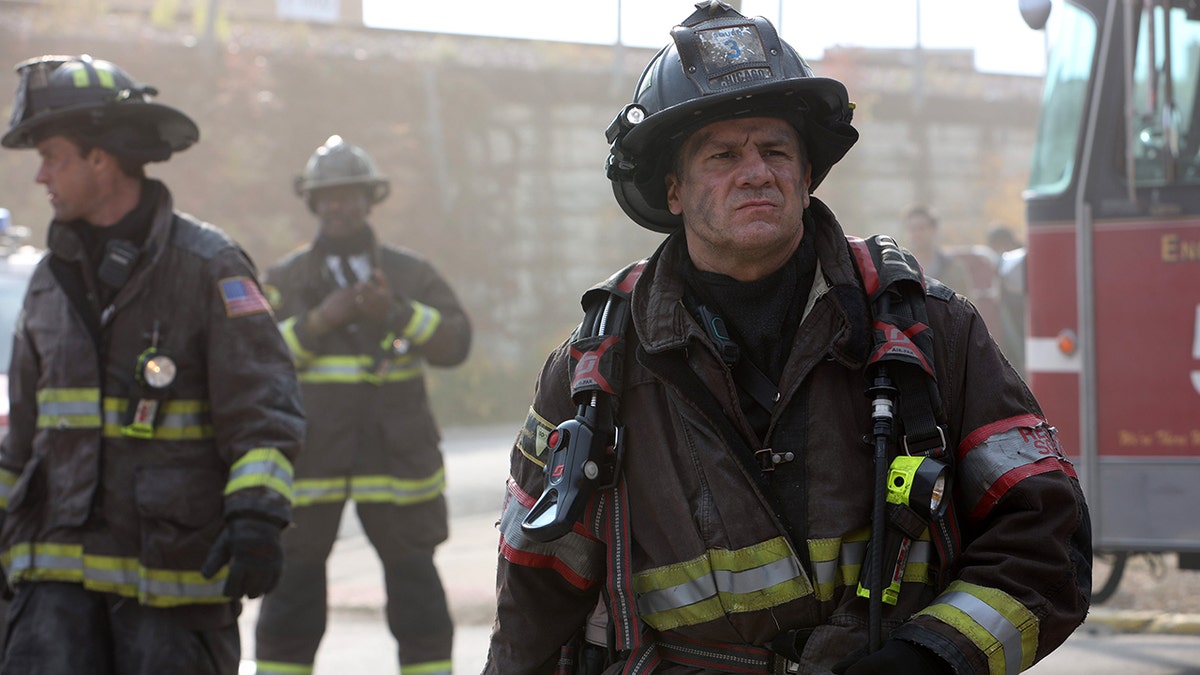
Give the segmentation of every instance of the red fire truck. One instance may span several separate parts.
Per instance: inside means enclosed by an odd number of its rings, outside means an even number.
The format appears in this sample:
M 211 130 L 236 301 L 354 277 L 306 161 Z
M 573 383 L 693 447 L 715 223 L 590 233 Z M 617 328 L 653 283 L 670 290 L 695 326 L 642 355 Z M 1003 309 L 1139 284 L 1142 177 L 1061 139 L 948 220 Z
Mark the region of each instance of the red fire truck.
M 1025 264 L 1028 299 L 1025 360 L 1030 384 L 1075 460 L 1091 510 L 1095 549 L 1113 562 L 1111 576 L 1096 579 L 1097 602 L 1114 592 L 1128 555 L 1176 553 L 1181 568 L 1200 569 L 1200 98 L 1200 0 L 1055 0 L 1020 0 L 1020 10 L 1032 28 L 1047 28 L 1048 59 L 1042 111 L 1026 199 L 1028 238 Z

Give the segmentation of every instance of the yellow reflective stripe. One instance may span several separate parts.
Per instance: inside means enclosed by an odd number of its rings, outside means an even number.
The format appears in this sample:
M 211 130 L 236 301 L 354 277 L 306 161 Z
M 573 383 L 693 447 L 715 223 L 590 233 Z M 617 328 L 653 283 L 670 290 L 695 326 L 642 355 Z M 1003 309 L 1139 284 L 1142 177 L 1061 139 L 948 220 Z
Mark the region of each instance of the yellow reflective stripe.
M 725 614 L 767 609 L 813 593 L 813 589 L 786 540 L 780 536 L 762 543 L 734 551 L 715 548 L 692 560 L 639 572 L 633 578 L 639 616 L 652 628 L 664 630 L 711 621 Z
M 296 316 L 284 320 L 278 324 L 279 330 L 287 346 L 291 352 L 297 368 L 301 368 L 315 357 L 315 353 L 308 350 L 301 344 L 296 334 L 296 326 L 300 317 Z
M 451 660 L 443 660 L 430 662 L 411 664 L 401 664 L 400 675 L 451 675 L 452 671 L 452 664 Z
M 191 399 L 178 399 L 161 402 L 152 440 L 207 440 L 215 437 L 214 427 L 211 420 L 211 406 L 208 401 Z M 131 403 L 127 398 L 104 397 L 103 436 L 113 438 L 125 437 L 121 430 L 125 425 L 125 415 Z
M 934 549 L 929 537 L 929 533 L 927 529 L 920 539 L 912 542 L 909 549 L 907 563 L 902 578 L 902 582 L 914 582 L 930 584 L 934 581 L 930 579 L 930 564 Z
M 279 493 L 290 501 L 293 497 L 292 481 L 293 477 L 293 466 L 286 456 L 276 448 L 257 448 L 249 451 L 233 464 L 224 494 L 227 496 L 239 490 L 254 488 L 266 488 Z
M 83 402 L 100 403 L 100 390 L 94 387 L 89 388 L 44 388 L 37 392 L 38 406 L 56 402 L 66 403 Z
M 516 444 L 523 456 L 538 466 L 544 468 L 545 460 L 541 458 L 547 454 L 549 436 L 556 426 L 539 414 L 530 406 L 526 420 L 518 436 Z
M 115 89 L 115 79 L 112 71 L 104 69 L 95 69 L 100 86 L 110 89 Z
M 827 601 L 833 598 L 837 583 L 838 561 L 842 541 L 838 538 L 815 539 L 808 542 L 809 553 L 814 572 L 814 583 L 816 599 L 820 601 Z
M 87 69 L 81 68 L 74 71 L 72 76 L 74 87 L 81 88 L 89 86 L 89 79 Z
M 441 468 L 431 476 L 418 480 L 402 479 L 391 476 L 355 476 L 350 479 L 351 498 L 358 502 L 387 503 L 402 505 L 418 503 L 431 500 L 442 494 L 445 488 L 445 470 Z
M 409 354 L 397 356 L 388 360 L 387 366 L 379 375 L 375 371 L 377 364 L 375 360 L 366 355 L 350 356 L 323 356 L 312 359 L 305 369 L 298 374 L 299 381 L 307 383 L 325 383 L 354 384 L 361 383 L 378 384 L 408 380 L 420 377 L 423 373 L 423 361 L 417 356 Z
M 312 504 L 344 501 L 348 495 L 348 482 L 346 478 L 337 478 L 333 479 L 301 479 L 294 482 L 293 506 L 307 506 Z
M 310 362 L 304 372 L 299 373 L 299 380 L 306 382 L 344 382 L 351 383 L 360 381 L 363 369 L 370 366 L 371 362 L 369 358 L 364 356 L 325 356 L 315 358 Z
M 1031 666 L 1037 650 L 1039 620 L 1031 611 L 1011 596 L 998 589 L 989 588 L 955 580 L 930 606 L 918 612 L 915 616 L 926 615 L 933 617 L 954 628 L 973 642 L 986 655 L 990 674 L 995 675 L 1020 673 Z
M 5 551 L 0 558 L 9 575 L 9 583 L 49 581 L 79 583 L 88 589 L 137 599 L 140 604 L 157 607 L 171 607 L 188 604 L 228 602 L 222 593 L 227 570 L 223 570 L 212 579 L 205 579 L 199 571 L 154 569 L 145 567 L 134 557 L 102 556 L 84 553 L 81 544 L 20 543 Z
M 98 388 L 48 388 L 37 391 L 38 412 L 37 427 L 43 429 L 63 429 L 67 428 L 90 429 L 98 428 L 101 424 L 100 407 L 100 392 Z
M 413 310 L 413 315 L 403 330 L 403 335 L 417 345 L 427 343 L 440 324 L 441 314 L 437 309 L 416 301 L 409 301 Z
M 846 534 L 842 544 L 840 556 L 840 567 L 844 585 L 849 586 L 854 586 L 858 584 L 867 544 L 870 536 L 870 525 Z
M 380 375 L 369 372 L 364 372 L 362 378 L 366 383 L 379 384 L 411 380 L 422 376 L 423 370 L 422 364 L 411 356 L 401 356 L 392 359 L 388 368 Z
M 19 478 L 19 474 L 0 468 L 0 509 L 7 509 L 13 488 Z
M 310 675 L 313 671 L 313 664 L 296 664 L 272 661 L 256 660 L 255 675 Z

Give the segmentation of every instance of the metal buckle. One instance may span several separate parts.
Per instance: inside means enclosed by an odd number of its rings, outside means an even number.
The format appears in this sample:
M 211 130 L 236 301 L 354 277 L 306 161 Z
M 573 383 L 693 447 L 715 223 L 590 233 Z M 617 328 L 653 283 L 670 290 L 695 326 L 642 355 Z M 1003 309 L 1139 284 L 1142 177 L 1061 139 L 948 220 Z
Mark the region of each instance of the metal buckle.
M 940 456 L 944 453 L 946 446 L 945 433 L 942 427 L 938 424 L 937 428 L 940 439 L 938 448 L 944 452 L 937 455 Z M 908 446 L 908 439 L 907 434 L 902 439 L 902 445 L 905 455 L 911 456 L 913 455 Z

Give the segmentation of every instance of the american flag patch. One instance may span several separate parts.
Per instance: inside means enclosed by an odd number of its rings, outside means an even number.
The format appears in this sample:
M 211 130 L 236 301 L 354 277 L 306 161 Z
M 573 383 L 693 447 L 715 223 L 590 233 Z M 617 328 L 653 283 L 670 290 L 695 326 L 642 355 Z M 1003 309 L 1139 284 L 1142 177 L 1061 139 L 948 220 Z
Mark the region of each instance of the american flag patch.
M 223 301 L 225 305 L 227 316 L 232 317 L 237 317 L 262 312 L 270 312 L 270 306 L 254 280 L 248 277 L 229 277 L 219 281 L 218 284 Z

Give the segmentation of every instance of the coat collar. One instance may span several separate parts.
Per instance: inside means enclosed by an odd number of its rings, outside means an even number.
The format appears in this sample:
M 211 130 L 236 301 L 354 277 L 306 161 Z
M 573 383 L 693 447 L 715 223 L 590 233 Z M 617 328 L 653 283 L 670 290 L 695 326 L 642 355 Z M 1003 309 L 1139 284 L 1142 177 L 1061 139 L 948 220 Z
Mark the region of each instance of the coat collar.
M 865 298 L 841 227 L 833 213 L 815 196 L 806 212 L 806 236 L 815 237 L 819 275 L 806 302 L 806 314 L 821 302 L 832 302 L 832 325 L 821 332 L 832 336 L 828 346 L 831 356 L 848 367 L 859 368 L 865 363 L 868 330 Z M 644 349 L 651 353 L 686 347 L 692 339 L 706 339 L 701 329 L 688 313 L 683 301 L 686 286 L 681 272 L 687 256 L 685 236 L 682 229 L 670 235 L 650 258 L 633 292 L 632 299 L 633 324 Z M 797 333 L 797 341 L 810 339 L 817 328 L 805 320 Z

